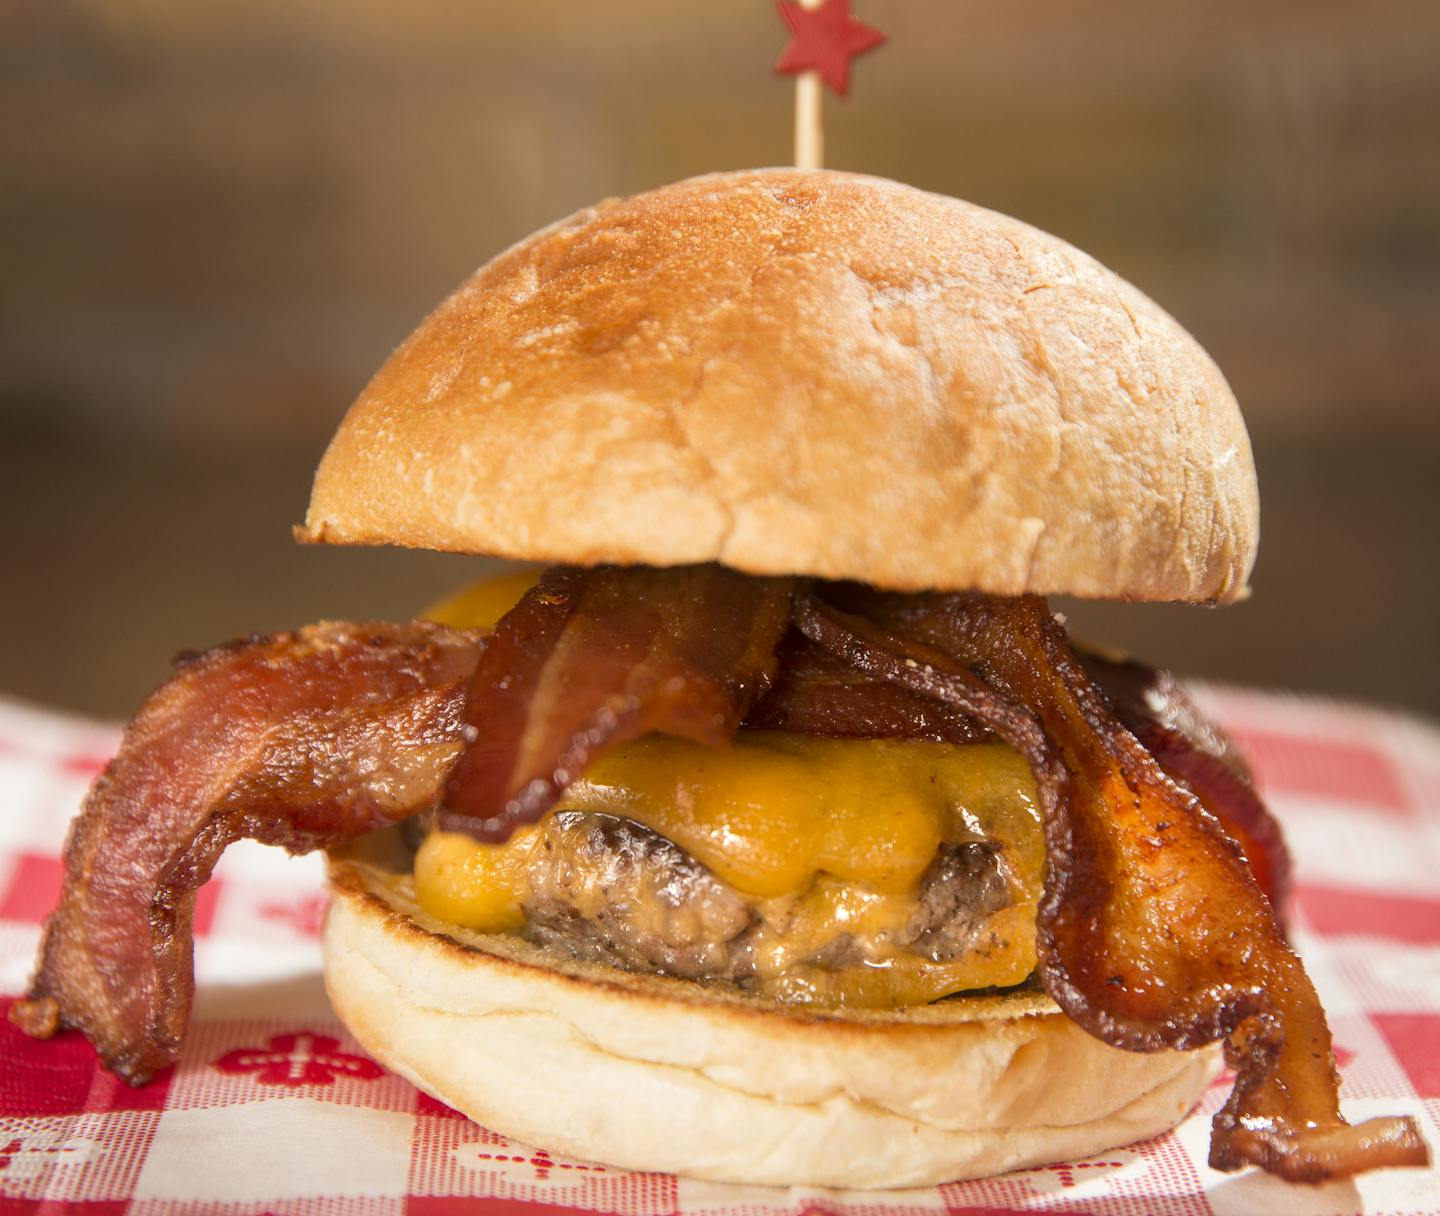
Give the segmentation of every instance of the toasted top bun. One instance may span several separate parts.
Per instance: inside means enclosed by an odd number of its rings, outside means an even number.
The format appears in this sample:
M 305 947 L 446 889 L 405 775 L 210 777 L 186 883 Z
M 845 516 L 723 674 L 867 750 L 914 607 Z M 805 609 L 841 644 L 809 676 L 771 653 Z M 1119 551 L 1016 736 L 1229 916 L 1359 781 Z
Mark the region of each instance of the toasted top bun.
M 1233 393 L 1200 345 L 1143 294 L 1065 242 L 992 211 L 881 179 L 826 171 L 771 170 L 709 175 L 585 210 L 525 240 L 476 272 L 397 350 L 351 408 L 320 465 L 301 540 L 388 544 L 552 562 L 668 565 L 715 560 L 747 572 L 858 580 L 897 590 L 973 589 L 1151 600 L 1227 601 L 1243 596 L 1258 535 L 1258 502 L 1249 441 Z

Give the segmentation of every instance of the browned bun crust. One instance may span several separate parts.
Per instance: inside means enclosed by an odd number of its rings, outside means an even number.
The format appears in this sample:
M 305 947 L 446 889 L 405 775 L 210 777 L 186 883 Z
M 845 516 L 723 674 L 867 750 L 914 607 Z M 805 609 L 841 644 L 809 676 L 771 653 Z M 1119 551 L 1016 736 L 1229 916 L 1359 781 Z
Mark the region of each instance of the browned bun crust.
M 1150 299 L 1067 243 L 992 211 L 885 180 L 829 171 L 768 170 L 709 175 L 585 210 L 527 239 L 479 270 L 398 349 L 350 410 L 319 467 L 302 539 L 338 543 L 388 543 L 550 562 L 665 565 L 716 560 L 749 572 L 847 578 L 905 591 L 929 587 L 1157 600 L 1224 601 L 1244 594 L 1258 535 L 1258 504 L 1248 436 L 1227 383 L 1199 345 Z
M 1084 1034 L 1037 991 L 947 1000 L 934 1005 L 884 1012 L 787 1010 L 719 988 L 576 963 L 510 937 L 476 935 L 436 921 L 418 907 L 404 871 L 350 854 L 331 858 L 332 904 L 325 931 L 325 979 L 334 1007 L 364 1048 L 386 1066 L 484 1125 L 531 1144 L 619 1166 L 735 1182 L 868 1188 L 916 1186 L 1075 1158 L 1162 1133 L 1188 1113 L 1218 1069 L 1219 1052 L 1134 1054 L 1118 1051 Z

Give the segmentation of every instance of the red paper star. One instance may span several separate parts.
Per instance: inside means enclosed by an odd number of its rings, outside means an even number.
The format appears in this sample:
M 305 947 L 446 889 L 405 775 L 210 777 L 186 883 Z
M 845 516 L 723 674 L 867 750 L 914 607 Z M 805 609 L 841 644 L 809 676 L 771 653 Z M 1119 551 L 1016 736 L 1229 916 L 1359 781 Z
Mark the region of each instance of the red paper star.
M 855 19 L 850 12 L 850 0 L 827 0 L 817 9 L 806 9 L 794 0 L 776 0 L 777 7 L 792 36 L 773 67 L 777 73 L 796 73 L 814 70 L 840 97 L 848 94 L 850 60 L 885 43 L 885 34 Z

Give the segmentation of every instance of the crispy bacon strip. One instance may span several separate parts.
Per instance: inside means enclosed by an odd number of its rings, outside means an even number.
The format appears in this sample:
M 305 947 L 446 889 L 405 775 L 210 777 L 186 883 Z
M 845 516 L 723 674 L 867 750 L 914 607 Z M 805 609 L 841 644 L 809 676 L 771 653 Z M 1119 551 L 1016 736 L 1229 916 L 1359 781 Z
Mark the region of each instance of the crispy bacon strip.
M 1167 774 L 1191 791 L 1220 822 L 1228 836 L 1241 845 L 1254 877 L 1272 906 L 1278 922 L 1284 927 L 1291 886 L 1291 862 L 1281 829 L 1256 792 L 1248 766 L 1229 738 L 1204 716 L 1171 674 L 1128 659 L 1112 659 L 1081 651 L 1078 655 L 1088 675 L 1107 697 L 1117 717 L 1153 755 Z
M 451 775 L 440 824 L 485 840 L 502 840 L 519 825 L 537 820 L 605 748 L 657 731 L 714 746 L 726 743 L 775 674 L 777 645 L 789 622 L 793 580 L 753 578 L 715 565 L 670 568 L 552 568 L 499 624 L 472 682 L 465 712 L 478 737 Z
M 128 729 L 120 752 L 92 788 L 65 847 L 66 877 L 60 904 L 48 921 L 29 998 L 12 1005 L 11 1018 L 28 1033 L 47 1038 L 63 1026 L 83 1030 L 109 1069 L 139 1085 L 176 1059 L 193 998 L 192 923 L 195 895 L 230 842 L 249 837 L 299 853 L 332 845 L 413 814 L 433 804 L 470 733 L 463 719 L 464 694 L 482 648 L 476 636 L 417 621 L 406 625 L 325 624 L 180 657 L 174 675 L 147 700 Z
M 1243 849 L 1254 875 L 1282 922 L 1289 891 L 1290 862 L 1281 829 L 1255 791 L 1246 764 L 1226 735 L 1202 714 L 1171 674 L 1131 660 L 1118 660 L 1087 653 L 1080 655 L 1088 673 L 1108 698 L 1119 720 L 1136 735 L 1171 777 L 1193 792 Z M 780 644 L 780 664 L 770 691 L 751 710 L 743 726 L 836 738 L 912 738 L 963 744 L 992 738 L 992 732 L 975 717 L 899 684 L 870 676 L 793 630 Z
M 894 683 L 869 676 L 793 630 L 780 644 L 778 669 L 773 685 L 744 720 L 745 727 L 838 738 L 913 738 L 961 744 L 990 739 L 991 731 L 975 717 Z
M 1320 1181 L 1380 1167 L 1427 1164 L 1429 1155 L 1412 1118 L 1375 1119 L 1351 1128 L 1340 1115 L 1330 1036 L 1317 996 L 1297 957 L 1290 951 L 1237 847 L 1193 796 L 1168 779 L 1148 751 L 1116 720 L 1039 597 L 1003 598 L 975 595 L 900 597 L 851 590 L 845 603 L 866 617 L 851 616 L 810 597 L 799 602 L 796 621 L 807 636 L 872 672 L 976 714 L 1031 761 L 1047 821 L 1047 891 L 1040 910 L 1040 976 L 1048 992 L 1074 1021 L 1101 1040 L 1130 1050 L 1189 1049 L 1222 1038 L 1238 1080 L 1214 1123 L 1210 1159 L 1213 1167 L 1230 1171 L 1252 1163 L 1291 1181 Z

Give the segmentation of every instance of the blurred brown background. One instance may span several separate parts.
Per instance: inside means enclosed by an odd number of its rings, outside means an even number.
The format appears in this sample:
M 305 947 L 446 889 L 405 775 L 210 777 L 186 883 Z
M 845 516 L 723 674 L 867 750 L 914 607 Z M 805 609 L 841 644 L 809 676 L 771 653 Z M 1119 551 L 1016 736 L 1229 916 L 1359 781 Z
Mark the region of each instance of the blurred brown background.
M 480 261 L 542 223 L 593 200 L 707 170 L 786 161 L 792 88 L 768 73 L 784 34 L 769 0 L 681 3 L 670 0 L 389 0 L 0 0 L 0 481 L 6 530 L 0 615 L 0 691 L 100 714 L 126 715 L 178 648 L 326 616 L 402 616 L 477 570 L 475 560 L 400 552 L 299 550 L 288 538 L 324 440 L 370 371 L 434 302 Z M 856 0 L 858 14 L 891 34 L 891 45 L 859 63 L 852 100 L 827 102 L 828 163 L 892 176 L 1017 214 L 1090 250 L 1166 305 L 1216 354 L 1246 409 L 1260 465 L 1265 532 L 1252 602 L 1231 610 L 1107 606 L 1070 609 L 1086 631 L 1207 677 L 1333 691 L 1440 712 L 1435 663 L 1440 389 L 1440 5 L 1431 0 L 1116 0 L 1086 7 L 1052 0 Z

